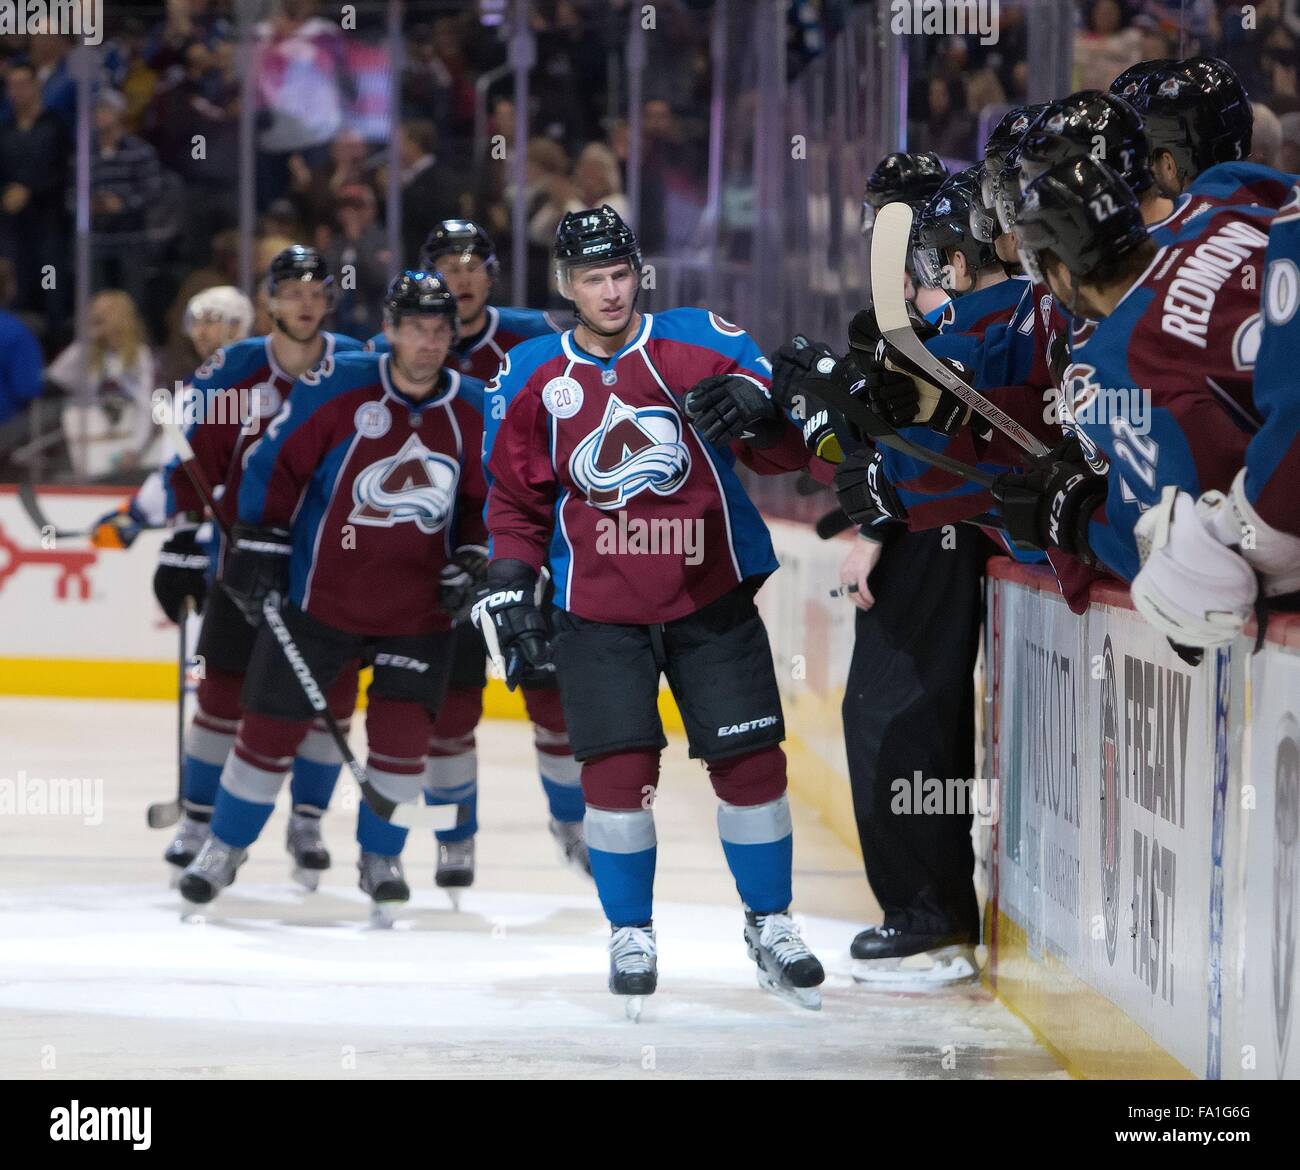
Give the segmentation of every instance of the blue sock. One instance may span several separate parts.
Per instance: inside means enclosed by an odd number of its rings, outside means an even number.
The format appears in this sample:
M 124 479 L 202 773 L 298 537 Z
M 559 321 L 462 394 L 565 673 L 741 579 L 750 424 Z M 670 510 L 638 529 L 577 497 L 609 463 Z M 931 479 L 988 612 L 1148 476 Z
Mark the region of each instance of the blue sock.
M 406 828 L 391 824 L 380 817 L 366 804 L 362 802 L 358 815 L 356 838 L 363 851 L 388 856 L 399 856 L 404 848 L 408 833 Z
M 216 801 L 223 767 L 223 763 L 211 763 L 188 754 L 184 758 L 184 776 L 183 791 L 185 801 L 196 806 L 212 807 Z
M 234 795 L 224 787 L 217 791 L 211 826 L 212 834 L 227 845 L 239 848 L 247 848 L 256 840 L 274 810 L 274 804 L 255 803 Z
M 605 915 L 613 926 L 641 925 L 652 920 L 653 887 L 657 854 L 657 844 L 652 813 L 648 810 L 612 811 L 588 807 L 584 821 L 584 830 L 594 878 Z
M 341 770 L 342 765 L 334 762 L 324 763 L 298 756 L 293 759 L 290 787 L 293 807 L 304 805 L 324 811 L 328 807 Z
M 448 843 L 462 841 L 472 837 L 478 832 L 477 811 L 477 781 L 475 779 L 453 788 L 424 789 L 424 798 L 426 805 L 462 805 L 466 810 L 467 819 L 452 829 L 436 832 L 435 837 L 440 842 Z
M 740 806 L 719 802 L 718 825 L 724 853 L 742 901 L 749 908 L 758 913 L 769 913 L 787 910 L 792 900 L 792 831 L 788 799 L 783 795 L 775 801 L 756 806 Z
M 563 784 L 547 778 L 543 773 L 540 778 L 548 800 L 551 816 L 557 821 L 564 823 L 572 823 L 582 821 L 586 811 L 586 807 L 581 784 Z

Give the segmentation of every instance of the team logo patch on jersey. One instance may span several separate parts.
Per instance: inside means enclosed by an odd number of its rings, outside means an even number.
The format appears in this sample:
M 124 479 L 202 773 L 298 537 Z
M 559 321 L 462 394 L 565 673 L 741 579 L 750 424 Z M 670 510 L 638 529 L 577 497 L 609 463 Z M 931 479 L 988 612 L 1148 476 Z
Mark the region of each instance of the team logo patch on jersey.
M 1276 260 L 1268 266 L 1264 300 L 1265 313 L 1269 324 L 1275 326 L 1284 325 L 1294 316 L 1300 296 L 1300 271 L 1294 261 L 1284 258 Z
M 568 418 L 577 414 L 581 408 L 584 400 L 584 392 L 580 382 L 568 376 L 558 376 L 549 380 L 544 387 L 541 395 L 543 404 L 549 413 L 558 418 Z
M 354 507 L 349 519 L 352 523 L 381 527 L 392 527 L 405 522 L 413 522 L 425 534 L 434 534 L 446 526 L 452 514 L 460 471 L 458 463 L 451 457 L 428 450 L 416 435 L 412 435 L 398 453 L 372 463 L 356 476 L 353 487 Z
M 269 382 L 256 383 L 250 390 L 249 397 L 250 414 L 252 419 L 265 419 L 273 417 L 280 409 L 283 404 L 283 397 L 279 389 L 273 384 Z
M 724 319 L 711 311 L 708 317 L 713 328 L 720 333 L 731 336 L 737 336 L 743 333 L 743 329 Z
M 367 402 L 360 405 L 354 415 L 354 424 L 357 431 L 363 438 L 376 439 L 381 437 L 389 431 L 392 421 L 389 411 L 381 402 Z
M 570 459 L 570 472 L 592 505 L 604 509 L 620 508 L 634 496 L 648 489 L 661 496 L 671 495 L 687 478 L 691 465 L 690 452 L 683 442 L 680 416 L 669 407 L 629 407 L 611 393 L 601 424 L 578 443 Z

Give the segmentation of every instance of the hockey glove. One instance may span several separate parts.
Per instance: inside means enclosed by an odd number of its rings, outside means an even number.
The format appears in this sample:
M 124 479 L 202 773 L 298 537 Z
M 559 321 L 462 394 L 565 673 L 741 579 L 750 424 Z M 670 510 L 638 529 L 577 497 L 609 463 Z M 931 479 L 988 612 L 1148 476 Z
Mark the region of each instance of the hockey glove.
M 108 549 L 126 549 L 131 547 L 141 531 L 151 527 L 148 520 L 133 498 L 96 521 L 90 531 L 91 543 L 97 547 Z
M 520 560 L 493 560 L 489 565 L 486 576 L 487 594 L 475 603 L 471 612 L 471 619 L 483 634 L 490 656 L 503 670 L 508 689 L 513 690 L 522 683 L 541 680 L 554 672 L 548 629 L 536 597 L 537 574 Z
M 826 343 L 811 341 L 800 333 L 780 347 L 770 358 L 772 369 L 771 396 L 780 406 L 798 415 L 799 396 L 806 392 L 804 383 L 814 371 L 828 373 L 839 359 Z M 831 365 L 822 366 L 827 358 Z
M 207 576 L 210 562 L 207 551 L 197 543 L 195 527 L 175 531 L 162 547 L 153 581 L 153 591 L 162 609 L 173 623 L 178 622 L 185 597 L 193 597 L 195 612 L 202 612 L 207 592 Z
M 894 487 L 886 475 L 881 454 L 877 451 L 862 450 L 850 452 L 835 471 L 834 486 L 841 508 L 855 524 L 873 530 L 891 520 L 905 522 L 908 514 Z
M 257 626 L 262 621 L 262 604 L 273 591 L 282 595 L 287 592 L 291 549 L 290 536 L 287 530 L 276 528 L 265 528 L 238 522 L 232 528 L 230 547 L 228 551 L 221 582 L 227 593 L 252 625 Z
M 1106 478 L 1095 474 L 1083 460 L 1076 440 L 1067 440 L 1034 468 L 1024 473 L 1006 473 L 996 479 L 991 490 L 1004 518 L 1008 535 L 1017 544 L 1045 550 L 1057 546 L 1090 566 L 1098 562 L 1088 543 L 1088 524 L 1097 507 L 1105 501 L 1108 491 Z
M 755 381 L 748 377 L 730 374 L 718 374 L 704 378 L 688 391 L 683 404 L 685 412 L 695 427 L 710 444 L 723 445 L 740 438 L 759 449 L 773 445 L 780 438 L 782 421 L 779 409 L 769 394 Z
M 458 547 L 449 561 L 440 572 L 439 607 L 456 621 L 461 621 L 467 616 L 485 582 L 488 560 L 486 547 L 468 545 Z

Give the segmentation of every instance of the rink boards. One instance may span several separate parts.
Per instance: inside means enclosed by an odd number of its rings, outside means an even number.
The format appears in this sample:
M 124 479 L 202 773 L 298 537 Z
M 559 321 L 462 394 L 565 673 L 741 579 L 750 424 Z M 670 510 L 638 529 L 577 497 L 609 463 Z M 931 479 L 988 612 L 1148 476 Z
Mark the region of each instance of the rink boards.
M 1246 638 L 1190 667 L 1132 609 L 1123 588 L 1095 585 L 1089 612 L 1072 615 L 1047 575 L 1039 570 L 999 564 L 990 583 L 991 619 L 987 626 L 986 769 L 997 781 L 996 813 L 982 829 L 990 881 L 987 927 L 990 984 L 1079 1075 L 1268 1078 L 1300 1075 L 1300 1043 L 1294 1036 L 1300 983 L 1295 954 L 1300 898 L 1297 711 L 1300 707 L 1300 619 L 1275 619 L 1260 654 Z

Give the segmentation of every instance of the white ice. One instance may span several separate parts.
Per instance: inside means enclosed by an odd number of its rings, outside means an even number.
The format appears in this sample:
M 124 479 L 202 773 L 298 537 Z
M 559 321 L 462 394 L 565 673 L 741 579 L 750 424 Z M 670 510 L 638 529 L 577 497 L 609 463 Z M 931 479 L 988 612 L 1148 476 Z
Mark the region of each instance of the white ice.
M 414 833 L 404 853 L 414 900 L 391 931 L 368 926 L 367 899 L 355 888 L 354 790 L 342 781 L 324 828 L 335 862 L 315 895 L 294 888 L 283 848 L 284 800 L 236 881 L 197 922 L 185 922 L 160 856 L 168 834 L 146 828 L 144 807 L 174 793 L 175 707 L 158 703 L 2 699 L 0 705 L 0 781 L 88 779 L 89 803 L 70 812 L 0 814 L 0 1077 L 294 1076 L 351 1077 L 1023 1077 L 1063 1075 L 1052 1056 L 982 986 L 911 994 L 867 991 L 849 978 L 848 942 L 874 912 L 858 859 L 809 811 L 796 806 L 795 911 L 828 972 L 822 1012 L 813 1013 L 760 992 L 742 941 L 740 909 L 715 835 L 714 800 L 705 775 L 676 742 L 666 755 L 656 814 L 660 844 L 655 915 L 660 951 L 660 988 L 635 1024 L 605 987 L 607 930 L 590 882 L 559 864 L 549 835 L 527 725 L 502 721 L 481 726 L 479 874 L 457 913 L 432 883 L 433 843 Z

